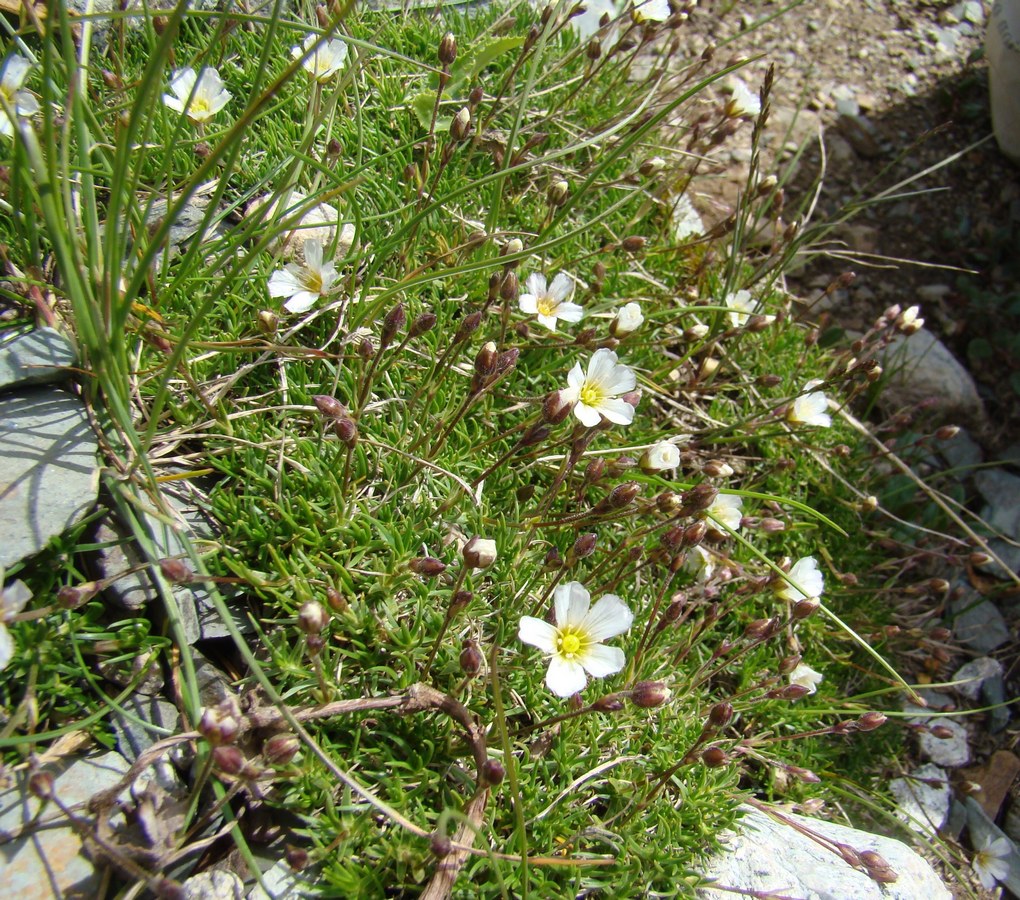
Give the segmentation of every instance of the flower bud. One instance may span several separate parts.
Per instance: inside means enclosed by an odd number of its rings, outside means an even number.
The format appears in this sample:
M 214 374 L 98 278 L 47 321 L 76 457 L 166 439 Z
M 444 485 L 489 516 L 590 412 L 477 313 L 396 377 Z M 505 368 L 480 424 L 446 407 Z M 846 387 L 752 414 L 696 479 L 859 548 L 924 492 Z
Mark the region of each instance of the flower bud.
M 641 708 L 656 708 L 668 702 L 671 696 L 671 692 L 661 681 L 639 681 L 633 687 L 630 697 L 632 703 Z
M 978 567 L 985 565 L 991 562 L 991 556 L 986 553 L 978 551 L 973 551 L 968 556 L 968 562 L 971 566 Z
M 821 780 L 817 774 L 808 769 L 793 765 L 787 767 L 786 771 L 798 778 L 801 781 L 807 783 L 819 783 Z
M 454 592 L 450 600 L 449 611 L 451 618 L 465 608 L 472 602 L 474 595 L 472 591 L 462 589 Z
M 757 385 L 769 388 L 779 386 L 782 382 L 782 377 L 775 374 L 763 374 L 756 379 L 756 383 Z
M 557 207 L 562 206 L 569 197 L 569 184 L 564 180 L 558 180 L 551 185 L 547 194 L 547 199 L 550 206 Z
M 564 393 L 561 389 L 550 393 L 544 398 L 542 410 L 544 419 L 547 423 L 553 425 L 560 424 L 569 416 L 574 404 L 565 399 Z
M 409 334 L 411 338 L 417 337 L 430 331 L 435 325 L 437 321 L 436 314 L 429 312 L 421 314 L 415 318 L 409 330 Z
M 887 869 L 891 868 L 888 862 L 878 852 L 871 850 L 865 850 L 860 853 L 860 858 L 865 867 L 869 869 Z
M 639 304 L 635 302 L 629 302 L 622 307 L 610 326 L 610 332 L 612 336 L 621 339 L 638 330 L 643 323 L 644 317 Z
M 375 347 L 373 341 L 367 337 L 363 337 L 359 343 L 357 349 L 357 353 L 363 360 L 368 361 L 375 355 Z
M 305 640 L 305 646 L 308 652 L 312 656 L 318 656 L 325 647 L 325 640 L 318 634 L 308 634 Z
M 484 344 L 476 355 L 474 363 L 474 369 L 476 374 L 485 380 L 495 372 L 498 355 L 497 347 L 494 342 L 490 341 Z
M 887 716 L 877 711 L 871 711 L 862 715 L 857 721 L 857 730 L 864 732 L 872 731 L 883 725 L 887 720 Z
M 349 605 L 338 589 L 332 586 L 326 587 L 325 595 L 330 609 L 336 612 L 345 612 L 349 609 Z
M 297 623 L 299 629 L 308 635 L 319 634 L 326 626 L 329 620 L 329 615 L 323 606 L 316 601 L 307 601 L 299 608 Z
M 430 556 L 412 558 L 408 563 L 409 569 L 416 574 L 431 577 L 437 576 L 443 573 L 447 567 L 445 563 L 438 559 Z
M 518 348 L 512 348 L 499 354 L 496 365 L 496 373 L 497 377 L 502 377 L 515 368 L 519 359 L 521 350 Z
M 440 40 L 438 51 L 438 57 L 440 62 L 444 67 L 448 67 L 455 61 L 457 54 L 457 44 L 455 36 L 450 32 L 446 32 Z
M 88 602 L 99 591 L 99 583 L 92 581 L 75 586 L 67 585 L 61 587 L 57 592 L 56 597 L 58 605 L 64 609 L 76 609 Z
M 173 584 L 181 584 L 194 580 L 195 574 L 193 571 L 183 560 L 174 558 L 166 558 L 159 561 L 160 570 L 164 577 Z
M 319 412 L 326 418 L 338 418 L 348 413 L 347 408 L 334 397 L 326 395 L 314 395 L 312 398 L 315 405 Z
M 685 527 L 683 535 L 683 546 L 688 547 L 695 546 L 703 542 L 708 530 L 707 524 L 703 521 L 699 520 Z
M 646 177 L 650 177 L 661 171 L 665 166 L 665 161 L 659 157 L 652 157 L 640 165 L 639 171 L 642 176 Z
M 682 493 L 684 507 L 692 513 L 706 510 L 710 508 L 718 496 L 718 489 L 712 485 L 703 482 Z
M 471 124 L 471 113 L 469 107 L 462 107 L 451 121 L 450 128 L 450 134 L 453 141 L 458 142 L 463 141 L 469 132 Z
M 586 56 L 590 61 L 595 62 L 600 58 L 602 52 L 601 41 L 596 37 L 592 37 L 586 46 L 585 51 Z
M 724 766 L 730 762 L 729 756 L 719 746 L 711 746 L 702 752 L 701 757 L 704 764 L 711 768 L 716 768 Z
M 54 777 L 51 771 L 43 770 L 39 770 L 30 775 L 28 781 L 28 790 L 35 797 L 41 800 L 48 800 L 52 798 L 53 794 Z
M 634 502 L 641 490 L 640 483 L 629 481 L 617 486 L 608 495 L 594 507 L 594 511 L 598 513 L 608 512 L 622 509 Z
M 521 238 L 513 238 L 505 243 L 500 253 L 500 256 L 513 256 L 523 252 L 524 247 Z
M 431 851 L 437 858 L 442 859 L 449 855 L 453 851 L 452 842 L 447 835 L 434 834 L 431 839 L 430 844 Z
M 786 526 L 784 522 L 778 519 L 771 517 L 763 517 L 759 523 L 759 527 L 766 533 L 777 533 L 785 531 Z
M 598 457 L 590 459 L 585 468 L 583 477 L 585 484 L 595 484 L 605 476 L 607 467 L 605 459 Z
M 475 642 L 470 640 L 466 640 L 463 645 L 459 658 L 459 662 L 462 670 L 467 677 L 474 677 L 480 672 L 483 661 L 482 655 Z
M 765 699 L 792 700 L 796 700 L 802 698 L 810 693 L 809 689 L 800 685 L 794 684 L 783 687 L 770 690 L 765 694 Z
M 546 554 L 543 563 L 544 568 L 549 569 L 557 569 L 563 567 L 563 561 L 558 549 L 555 547 L 551 547 Z
M 464 317 L 462 320 L 455 336 L 455 341 L 462 342 L 471 336 L 480 326 L 482 319 L 482 314 L 476 311 Z
M 488 759 L 482 766 L 480 774 L 483 783 L 494 786 L 501 784 L 505 777 L 505 768 L 499 760 L 493 759 Z
M 517 274 L 513 271 L 507 272 L 500 285 L 500 297 L 505 301 L 511 301 L 516 298 L 519 292 L 519 280 Z
M 296 847 L 289 847 L 285 854 L 285 858 L 288 865 L 292 871 L 297 872 L 302 871 L 308 864 L 309 859 L 307 851 L 302 848 Z
M 597 535 L 594 533 L 585 533 L 578 536 L 568 554 L 568 565 L 572 565 L 578 561 L 589 556 L 595 551 L 597 543 Z
M 726 701 L 722 701 L 713 705 L 709 713 L 707 721 L 707 726 L 713 729 L 720 729 L 729 724 L 733 717 L 734 711 L 732 704 Z
M 935 725 L 930 727 L 929 731 L 936 738 L 944 740 L 952 739 L 954 736 L 954 732 L 946 726 L 942 725 Z
M 781 659 L 778 665 L 778 672 L 782 675 L 786 675 L 793 671 L 802 661 L 802 654 L 794 654 Z
M 481 103 L 484 97 L 484 90 L 480 85 L 476 85 L 469 94 L 469 105 L 474 109 Z
M 263 744 L 263 756 L 270 765 L 283 766 L 289 763 L 295 756 L 300 749 L 301 743 L 297 736 L 289 733 L 280 733 L 272 736 Z
M 710 460 L 702 466 L 702 472 L 709 477 L 729 477 L 734 474 L 734 470 L 726 463 L 720 460 Z
M 791 613 L 793 619 L 798 621 L 806 619 L 815 614 L 820 607 L 820 601 L 816 598 L 806 598 L 797 602 L 794 606 Z
M 465 563 L 469 568 L 484 569 L 492 565 L 497 560 L 497 552 L 496 541 L 489 539 L 484 539 L 478 536 L 473 536 L 464 546 L 462 554 Z
M 268 337 L 275 335 L 279 326 L 279 316 L 275 313 L 269 310 L 261 310 L 258 314 L 256 324 L 259 332 Z
M 385 316 L 380 339 L 380 345 L 383 349 L 388 346 L 397 334 L 404 326 L 406 322 L 406 313 L 402 303 L 398 303 Z
M 243 754 L 237 747 L 230 745 L 223 745 L 213 748 L 212 757 L 215 764 L 222 772 L 231 775 L 239 775 L 247 768 L 247 762 Z
M 204 708 L 196 730 L 206 739 L 209 744 L 215 746 L 232 743 L 236 738 L 239 731 L 239 723 L 234 716 L 216 708 Z
M 943 425 L 935 431 L 935 438 L 940 441 L 945 441 L 953 439 L 960 431 L 959 426 L 953 425 Z
M 358 430 L 356 422 L 348 416 L 343 416 L 335 420 L 333 427 L 334 432 L 341 443 L 348 447 L 353 447 L 357 442 Z
M 623 250 L 629 253 L 636 253 L 642 250 L 647 242 L 645 237 L 638 235 L 633 235 L 624 238 L 620 245 Z

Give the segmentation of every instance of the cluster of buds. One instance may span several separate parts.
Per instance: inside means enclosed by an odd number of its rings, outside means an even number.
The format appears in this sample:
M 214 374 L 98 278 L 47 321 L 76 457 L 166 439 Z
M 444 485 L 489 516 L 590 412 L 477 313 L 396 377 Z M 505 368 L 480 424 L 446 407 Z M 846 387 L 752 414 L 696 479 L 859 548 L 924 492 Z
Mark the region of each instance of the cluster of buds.
M 229 697 L 215 707 L 206 707 L 203 711 L 196 730 L 214 747 L 233 744 L 240 731 L 240 712 L 236 699 Z
M 312 655 L 318 655 L 326 644 L 321 634 L 329 622 L 329 613 L 318 601 L 306 601 L 299 609 L 297 619 L 297 626 L 306 636 L 306 647 Z
M 331 422 L 334 432 L 341 443 L 348 447 L 352 447 L 357 443 L 358 435 L 357 424 L 350 415 L 347 407 L 335 398 L 327 395 L 314 395 L 312 399 L 318 411 L 327 421 Z M 372 348 L 369 356 L 374 354 L 374 348 Z

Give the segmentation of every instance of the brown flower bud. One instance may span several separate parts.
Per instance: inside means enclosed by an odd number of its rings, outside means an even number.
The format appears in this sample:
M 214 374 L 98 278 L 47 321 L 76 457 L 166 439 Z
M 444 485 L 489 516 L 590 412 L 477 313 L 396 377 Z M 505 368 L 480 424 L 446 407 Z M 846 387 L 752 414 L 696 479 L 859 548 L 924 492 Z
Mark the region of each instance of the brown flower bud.
M 704 521 L 699 520 L 691 524 L 684 528 L 683 539 L 683 546 L 689 547 L 701 544 L 707 534 L 708 528 Z
M 939 739 L 946 740 L 950 739 L 954 737 L 954 732 L 946 726 L 942 725 L 935 725 L 930 727 L 929 732 L 935 737 Z
M 216 746 L 232 743 L 236 738 L 239 731 L 239 724 L 236 718 L 232 715 L 216 708 L 204 708 L 198 724 L 197 730 L 209 744 Z
M 426 312 L 417 316 L 410 327 L 409 334 L 411 338 L 417 337 L 430 331 L 435 325 L 437 321 L 436 313 Z
M 308 652 L 311 656 L 318 656 L 325 647 L 325 641 L 319 634 L 310 634 L 306 636 L 305 645 Z
M 634 502 L 640 493 L 641 487 L 639 483 L 631 481 L 622 483 L 616 487 L 601 501 L 594 508 L 595 513 L 603 513 L 622 509 Z
M 787 771 L 796 777 L 801 781 L 807 783 L 819 783 L 821 780 L 817 774 L 808 769 L 793 765 L 787 766 Z
M 778 665 L 778 672 L 782 675 L 786 675 L 793 671 L 802 661 L 802 654 L 794 654 L 781 659 Z
M 960 430 L 959 426 L 953 425 L 943 425 L 935 431 L 935 436 L 937 440 L 942 441 L 952 440 L 958 434 Z
M 493 759 L 488 759 L 482 766 L 480 774 L 482 781 L 487 784 L 495 786 L 501 784 L 505 777 L 505 768 L 499 760 Z
M 54 776 L 50 771 L 44 770 L 34 771 L 29 777 L 28 782 L 29 792 L 35 797 L 42 800 L 48 800 L 52 798 L 53 794 Z
M 343 153 L 343 146 L 336 138 L 332 138 L 327 142 L 326 152 L 328 157 L 337 158 Z
M 430 847 L 431 851 L 437 858 L 442 859 L 449 855 L 453 849 L 451 839 L 447 836 L 436 833 L 432 836 L 430 842 Z
M 665 166 L 665 161 L 659 157 L 654 157 L 643 162 L 639 168 L 640 174 L 645 177 L 650 177 L 661 171 Z
M 662 681 L 639 681 L 633 687 L 630 697 L 632 703 L 641 708 L 656 708 L 668 702 L 671 696 L 671 692 Z
M 482 101 L 484 97 L 484 90 L 480 85 L 476 85 L 469 94 L 469 105 L 473 108 L 477 107 Z
M 489 341 L 482 346 L 476 355 L 474 362 L 474 369 L 476 374 L 485 380 L 495 372 L 498 356 L 497 346 L 494 342 Z
M 446 32 L 440 40 L 438 51 L 438 58 L 440 62 L 444 67 L 448 67 L 455 61 L 457 54 L 457 44 L 455 36 L 450 32 Z
M 866 732 L 874 730 L 883 725 L 887 720 L 887 716 L 877 711 L 871 711 L 862 715 L 857 721 L 858 730 L 862 732 Z
M 756 379 L 756 383 L 761 386 L 769 388 L 779 386 L 782 382 L 782 377 L 775 374 L 763 374 Z
M 785 531 L 786 526 L 784 522 L 778 519 L 771 517 L 765 517 L 760 520 L 759 527 L 766 533 L 777 533 Z
M 661 493 L 657 496 L 655 501 L 657 510 L 664 515 L 671 516 L 677 515 L 681 510 L 683 505 L 681 495 L 674 492 L 666 491 Z
M 398 303 L 385 316 L 380 338 L 380 344 L 381 348 L 387 348 L 397 334 L 404 326 L 406 322 L 406 313 L 402 303 Z
M 505 301 L 512 301 L 517 297 L 519 290 L 519 280 L 517 275 L 513 270 L 506 273 L 500 286 L 500 297 Z
M 247 768 L 247 762 L 243 754 L 237 747 L 230 745 L 222 745 L 214 748 L 212 752 L 212 757 L 217 768 L 229 775 L 239 775 Z
M 270 765 L 281 766 L 288 764 L 294 757 L 300 749 L 301 743 L 297 736 L 289 733 L 280 733 L 270 737 L 263 745 L 263 756 Z
M 577 537 L 571 549 L 568 554 L 568 565 L 572 565 L 578 561 L 589 556 L 595 551 L 597 543 L 597 535 L 594 533 L 583 533 Z
M 729 724 L 734 714 L 733 705 L 726 701 L 722 701 L 713 705 L 709 713 L 707 722 L 707 726 L 713 729 L 720 729 Z
M 64 609 L 76 609 L 88 602 L 99 591 L 99 583 L 92 581 L 75 586 L 66 585 L 61 587 L 57 592 L 56 598 L 59 606 Z
M 645 237 L 638 235 L 632 235 L 623 239 L 620 244 L 621 248 L 628 253 L 636 253 L 642 250 L 645 246 L 647 242 Z
M 860 853 L 860 858 L 865 867 L 869 869 L 889 869 L 891 865 L 878 852 L 871 850 L 865 850 Z
M 267 310 L 261 310 L 258 314 L 256 323 L 259 331 L 264 335 L 269 336 L 275 335 L 278 329 L 279 323 L 279 316 L 274 312 Z
M 561 206 L 566 202 L 569 197 L 569 184 L 564 180 L 558 180 L 551 185 L 547 193 L 547 200 L 550 206 L 555 207 Z
M 562 567 L 563 561 L 558 549 L 555 547 L 551 547 L 546 554 L 543 563 L 544 567 L 548 569 L 556 569 Z
M 175 558 L 160 559 L 159 564 L 161 572 L 166 579 L 172 583 L 177 584 L 185 583 L 194 580 L 195 574 L 193 571 L 183 560 Z
M 710 484 L 703 482 L 682 493 L 683 506 L 692 512 L 698 512 L 706 510 L 711 506 L 718 496 L 718 489 Z
M 517 348 L 513 348 L 499 354 L 496 365 L 496 375 L 500 377 L 505 375 L 516 367 L 521 351 Z
M 328 586 L 325 592 L 328 605 L 334 612 L 345 612 L 349 609 L 349 605 L 340 592 L 334 586 Z
M 600 57 L 602 52 L 601 43 L 597 37 L 592 37 L 589 41 L 585 49 L 586 57 L 593 62 L 598 60 Z
M 455 592 L 452 596 L 450 602 L 449 609 L 451 617 L 455 615 L 468 606 L 472 602 L 474 595 L 472 591 L 462 589 Z
M 560 424 L 569 416 L 574 404 L 570 402 L 566 399 L 562 390 L 558 390 L 550 393 L 546 396 L 543 402 L 542 412 L 545 421 L 552 425 Z
M 790 700 L 795 700 L 800 699 L 809 693 L 808 688 L 794 684 L 779 688 L 773 689 L 765 693 L 765 699 Z
M 357 442 L 358 430 L 356 422 L 348 416 L 343 416 L 335 420 L 333 427 L 334 432 L 340 442 L 349 447 L 353 447 Z
M 475 642 L 471 640 L 466 640 L 463 644 L 459 659 L 460 666 L 465 675 L 469 677 L 474 677 L 480 672 L 483 662 L 483 657 Z
M 705 765 L 711 768 L 716 768 L 724 766 L 730 762 L 730 757 L 719 746 L 711 746 L 704 750 L 701 755 L 701 759 Z
M 710 460 L 702 466 L 702 471 L 706 476 L 713 477 L 728 477 L 734 474 L 732 467 L 720 460 Z
M 334 419 L 347 414 L 348 412 L 347 408 L 334 397 L 326 395 L 314 395 L 312 398 L 315 405 L 319 412 L 325 417 Z
M 455 337 L 455 341 L 462 342 L 472 335 L 480 326 L 482 319 L 482 313 L 476 311 L 464 317 L 461 322 Z
M 102 79 L 108 88 L 119 91 L 124 89 L 124 82 L 117 74 L 109 70 L 104 69 L 101 74 Z
M 613 693 L 600 698 L 594 701 L 591 705 L 592 710 L 600 712 L 616 712 L 622 709 L 625 705 L 621 695 L 617 693 Z
M 298 872 L 302 870 L 307 866 L 309 859 L 308 852 L 302 848 L 294 847 L 289 847 L 285 854 L 285 858 L 288 865 L 293 871 Z
M 465 545 L 462 552 L 463 559 L 468 568 L 485 569 L 492 565 L 497 560 L 497 552 L 496 541 L 489 539 L 484 539 L 478 536 L 473 536 Z
M 447 567 L 445 563 L 434 557 L 428 556 L 412 558 L 408 563 L 409 569 L 414 573 L 428 577 L 432 577 L 437 576 L 443 573 Z
M 329 620 L 329 614 L 321 604 L 316 601 L 306 601 L 299 609 L 297 620 L 297 624 L 300 630 L 309 635 L 318 634 L 325 628 Z
M 450 125 L 450 134 L 453 141 L 458 142 L 463 141 L 470 131 L 471 123 L 471 112 L 469 107 L 462 107 L 453 118 Z
M 791 613 L 794 620 L 802 620 L 814 615 L 820 607 L 820 601 L 816 598 L 806 598 L 799 601 L 795 604 Z
M 363 337 L 359 343 L 357 349 L 357 353 L 363 360 L 368 361 L 375 355 L 375 346 L 372 340 L 367 337 Z

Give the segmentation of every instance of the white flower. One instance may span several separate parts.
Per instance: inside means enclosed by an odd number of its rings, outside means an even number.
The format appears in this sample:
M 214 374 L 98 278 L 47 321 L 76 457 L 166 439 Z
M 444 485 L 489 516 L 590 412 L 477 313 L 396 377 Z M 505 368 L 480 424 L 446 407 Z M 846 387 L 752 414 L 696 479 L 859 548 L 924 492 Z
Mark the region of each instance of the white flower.
M 637 302 L 629 302 L 621 308 L 610 327 L 613 337 L 622 338 L 635 331 L 642 325 L 644 318 L 640 306 Z
M 742 497 L 738 495 L 720 493 L 706 511 L 709 518 L 731 531 L 739 530 L 742 517 Z
M 32 595 L 28 587 L 22 581 L 18 580 L 0 591 L 0 670 L 6 667 L 14 653 L 14 643 L 6 624 L 11 618 L 22 610 Z
M 665 21 L 670 17 L 671 12 L 668 0 L 637 0 L 633 13 L 633 18 L 636 22 L 651 21 Z
M 828 412 L 828 399 L 822 391 L 812 391 L 802 394 L 793 400 L 786 419 L 792 423 L 822 427 L 831 427 L 831 418 Z
M 788 574 L 790 582 L 782 581 L 775 593 L 781 598 L 793 602 L 820 597 L 824 589 L 824 578 L 817 561 L 814 557 L 810 556 L 800 559 L 795 563 Z
M 728 111 L 735 116 L 757 116 L 761 110 L 760 98 L 757 92 L 752 91 L 743 80 L 737 77 L 732 77 L 729 81 L 728 85 L 731 95 L 728 105 Z
M 283 308 L 289 312 L 296 313 L 307 312 L 319 298 L 327 293 L 337 278 L 337 270 L 332 262 L 323 264 L 323 247 L 321 241 L 314 239 L 304 241 L 305 266 L 290 262 L 284 268 L 273 273 L 268 282 L 268 290 L 271 297 L 289 297 Z
M 618 397 L 633 390 L 636 385 L 636 376 L 630 368 L 619 363 L 616 353 L 603 347 L 595 352 L 590 359 L 586 375 L 578 362 L 568 375 L 568 386 L 561 394 L 567 402 L 574 403 L 574 414 L 583 425 L 590 427 L 598 425 L 603 416 L 611 422 L 622 425 L 631 424 L 635 413 L 634 407 Z
M 339 39 L 334 39 L 324 42 L 316 35 L 312 34 L 306 38 L 302 47 L 294 46 L 291 51 L 293 58 L 299 58 L 309 54 L 302 63 L 304 68 L 317 82 L 322 83 L 326 82 L 341 69 L 346 59 L 348 51 L 347 44 Z M 314 44 L 316 49 L 311 50 Z
M 715 569 L 715 559 L 712 554 L 699 545 L 693 545 L 688 551 L 683 566 L 684 570 L 694 576 L 697 581 L 704 582 L 710 579 Z
M 589 592 L 577 581 L 557 586 L 554 593 L 555 625 L 530 616 L 521 617 L 518 637 L 521 641 L 536 647 L 549 656 L 549 667 L 545 681 L 551 691 L 561 697 L 568 697 L 582 690 L 586 684 L 586 672 L 594 677 L 605 677 L 620 671 L 626 662 L 622 649 L 606 646 L 601 642 L 627 632 L 633 621 L 633 614 L 617 595 L 606 594 L 591 608 Z
M 676 469 L 680 462 L 680 451 L 674 443 L 667 441 L 661 441 L 645 450 L 640 459 L 640 467 L 648 473 Z
M 687 238 L 704 234 L 704 223 L 686 193 L 678 198 L 672 209 L 671 217 L 673 226 L 674 239 L 679 242 Z
M 4 101 L 0 107 L 0 135 L 8 136 L 13 134 L 14 124 L 9 116 L 7 107 L 11 108 L 15 115 L 25 117 L 33 115 L 40 110 L 35 96 L 26 90 L 22 90 L 22 86 L 31 68 L 31 63 L 22 56 L 15 54 L 6 59 L 0 68 L 0 95 Z
M 797 685 L 807 689 L 808 694 L 815 694 L 817 686 L 823 679 L 823 675 L 804 663 L 801 663 L 789 673 L 788 677 L 790 685 Z
M 1002 880 L 1008 875 L 1009 866 L 1005 859 L 1011 854 L 1012 848 L 1009 840 L 1004 837 L 993 838 L 992 835 L 986 835 L 980 848 L 975 852 L 972 863 L 974 869 L 983 887 L 988 890 L 993 889 L 998 881 Z
M 534 273 L 528 276 L 525 285 L 526 292 L 519 297 L 519 309 L 528 314 L 537 315 L 538 323 L 551 330 L 555 330 L 558 318 L 568 322 L 576 323 L 582 319 L 584 311 L 581 306 L 570 301 L 574 288 L 574 283 L 569 276 L 561 272 L 555 276 L 549 287 L 544 274 Z
M 227 105 L 231 97 L 215 68 L 205 68 L 198 76 L 193 69 L 189 67 L 174 73 L 170 81 L 170 87 L 173 94 L 163 94 L 163 100 L 166 105 L 177 112 L 185 114 L 193 124 L 202 124 L 208 121 Z
M 729 308 L 728 317 L 732 327 L 740 327 L 746 324 L 751 315 L 759 315 L 759 305 L 745 289 L 728 295 L 725 300 L 725 305 Z M 768 322 L 774 321 L 775 316 L 764 316 Z
M 612 20 L 620 14 L 615 4 L 612 0 L 585 0 L 583 13 L 570 19 L 571 26 L 578 35 L 582 43 L 587 42 L 600 28 L 600 19 L 607 12 Z

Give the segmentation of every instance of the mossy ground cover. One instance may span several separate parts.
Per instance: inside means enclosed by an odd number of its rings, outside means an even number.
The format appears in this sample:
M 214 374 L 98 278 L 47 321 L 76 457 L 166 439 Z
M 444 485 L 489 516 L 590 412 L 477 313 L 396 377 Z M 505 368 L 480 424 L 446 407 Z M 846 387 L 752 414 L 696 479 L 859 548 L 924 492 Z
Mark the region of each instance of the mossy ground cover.
M 30 320 L 35 296 L 82 347 L 81 389 L 106 437 L 106 486 L 119 513 L 131 520 L 163 591 L 163 609 L 130 616 L 104 603 L 80 561 L 84 529 L 12 573 L 32 588 L 34 616 L 9 624 L 17 649 L 2 675 L 3 745 L 13 765 L 71 730 L 112 746 L 109 716 L 147 671 L 161 670 L 185 719 L 177 739 L 193 753 L 192 807 L 174 838 L 174 863 L 209 864 L 197 841 L 220 816 L 238 817 L 232 839 L 247 850 L 259 840 L 250 823 L 267 812 L 308 872 L 326 896 L 415 896 L 427 889 L 467 896 L 686 895 L 745 794 L 814 803 L 832 782 L 868 791 L 879 781 L 873 756 L 892 753 L 898 732 L 866 733 L 897 678 L 881 660 L 891 611 L 872 574 L 876 559 L 860 436 L 838 413 L 874 380 L 874 362 L 824 349 L 782 289 L 781 271 L 801 246 L 777 185 L 753 167 L 740 213 L 708 234 L 677 238 L 672 212 L 721 134 L 743 128 L 751 145 L 768 120 L 767 85 L 758 114 L 723 99 L 717 88 L 738 63 L 681 58 L 671 35 L 685 20 L 626 17 L 579 42 L 567 8 L 518 6 L 398 14 L 339 8 L 262 20 L 183 12 L 114 25 L 106 55 L 85 65 L 68 21 L 42 41 L 28 29 L 18 51 L 36 62 L 27 84 L 42 106 L 6 144 L 5 237 L 15 299 Z M 243 706 L 203 712 L 171 585 L 211 577 L 238 590 L 250 630 L 207 648 L 231 675 Z M 137 509 L 162 509 L 155 486 L 184 478 L 202 484 L 220 535 L 183 559 L 161 561 Z M 289 262 L 314 298 L 302 312 L 268 286 L 288 261 L 279 245 L 323 202 L 354 228 L 351 242 L 335 227 L 322 245 L 336 272 Z M 583 586 L 593 601 L 614 595 L 633 620 L 603 639 L 580 628 L 577 648 L 553 602 Z M 230 100 L 208 119 L 185 93 L 183 115 L 164 102 L 173 72 L 188 68 L 220 76 Z M 583 319 L 546 328 L 520 299 L 530 293 L 546 315 L 556 310 L 536 276 L 565 274 Z M 345 44 L 344 65 L 319 82 L 292 53 L 310 34 Z M 159 198 L 177 211 L 202 196 L 202 234 L 164 253 L 173 218 L 149 215 Z M 124 883 L 160 885 L 171 856 L 138 858 L 119 847 Z M 549 659 L 577 674 L 578 659 L 592 675 L 581 693 L 558 697 Z M 790 583 L 790 560 L 817 559 L 825 590 Z M 547 652 L 520 640 L 525 616 L 559 629 Z M 772 245 L 750 250 L 742 236 L 769 221 Z M 806 396 L 821 394 L 823 411 L 802 412 Z M 106 677 L 135 665 L 119 688 Z M 825 677 L 809 695 L 810 669 Z M 584 656 L 590 643 L 616 649 Z

